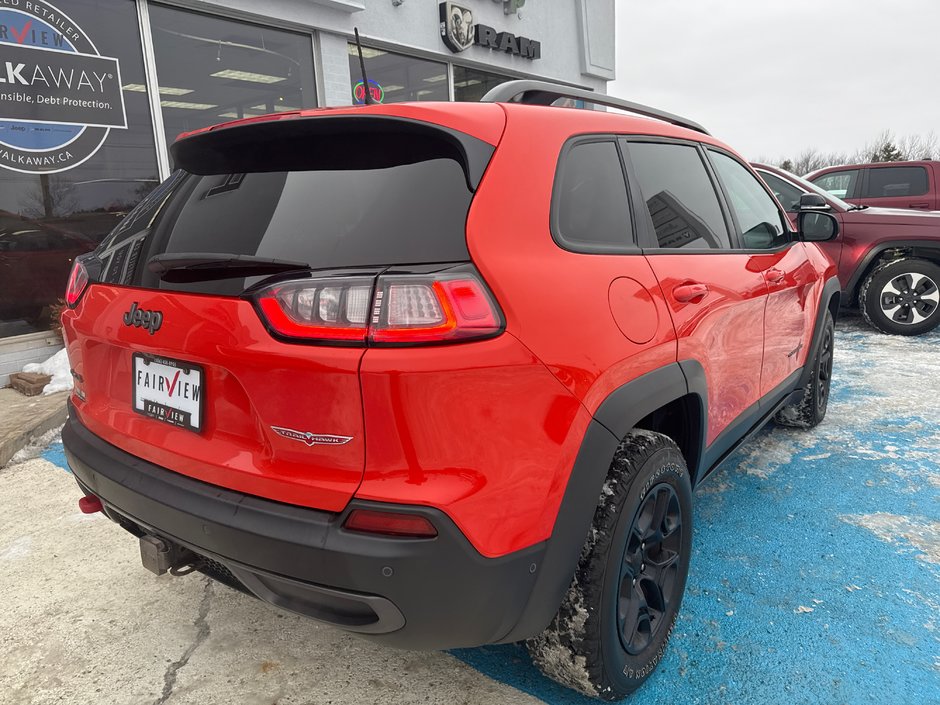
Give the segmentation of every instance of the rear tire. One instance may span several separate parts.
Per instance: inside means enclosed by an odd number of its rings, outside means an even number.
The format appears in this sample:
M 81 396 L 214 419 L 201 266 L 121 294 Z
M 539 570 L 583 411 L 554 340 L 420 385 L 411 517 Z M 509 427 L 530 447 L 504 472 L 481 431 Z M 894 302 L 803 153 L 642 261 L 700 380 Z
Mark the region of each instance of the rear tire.
M 913 336 L 928 332 L 940 325 L 940 267 L 925 259 L 907 258 L 888 262 L 879 266 L 868 275 L 859 292 L 859 306 L 863 316 L 872 327 L 886 334 Z
M 526 643 L 533 661 L 548 677 L 588 695 L 606 700 L 619 700 L 638 688 L 660 663 L 678 614 L 688 573 L 692 538 L 691 483 L 684 459 L 674 442 L 662 434 L 636 429 L 620 445 L 612 463 L 594 517 L 594 521 L 568 593 L 551 625 L 539 636 Z
M 803 390 L 803 397 L 799 402 L 784 407 L 778 411 L 774 418 L 777 423 L 784 426 L 807 429 L 817 426 L 826 415 L 830 393 L 833 364 L 834 330 L 834 322 L 831 312 L 827 311 L 824 318 L 819 349 L 813 361 L 810 378 Z

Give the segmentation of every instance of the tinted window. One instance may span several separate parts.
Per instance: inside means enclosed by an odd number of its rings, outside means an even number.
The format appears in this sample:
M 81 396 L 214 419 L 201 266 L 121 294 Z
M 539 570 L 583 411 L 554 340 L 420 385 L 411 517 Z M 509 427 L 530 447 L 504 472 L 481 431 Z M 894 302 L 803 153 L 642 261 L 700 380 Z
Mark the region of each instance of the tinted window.
M 778 247 L 789 242 L 789 236 L 783 225 L 783 217 L 777 205 L 757 179 L 742 164 L 725 154 L 710 150 L 709 154 L 716 171 L 723 184 L 740 229 L 741 245 L 746 249 L 764 249 Z
M 91 43 L 102 56 L 117 58 L 127 129 L 110 129 L 75 124 L 75 116 L 54 120 L 66 108 L 62 102 L 38 106 L 35 118 L 54 122 L 11 121 L 19 90 L 49 93 L 40 73 L 30 87 L 0 82 L 0 338 L 48 329 L 54 321 L 54 308 L 65 290 L 72 258 L 95 247 L 134 205 L 158 184 L 158 173 L 136 5 L 130 0 L 52 0 L 68 17 L 49 11 L 43 3 L 0 2 L 0 48 L 18 43 L 30 47 L 43 67 L 49 60 L 69 76 L 71 63 L 57 64 L 58 49 L 66 48 L 79 53 L 94 53 Z M 24 167 L 13 162 L 20 154 L 36 157 L 40 164 Z M 89 104 L 84 115 L 90 124 L 103 115 Z M 35 232 L 45 233 L 19 245 L 15 240 Z M 31 68 L 22 71 L 24 79 L 32 77 Z M 75 64 L 74 76 L 77 81 L 80 71 Z M 103 79 L 117 82 L 118 75 Z
M 869 178 L 866 196 L 872 198 L 919 196 L 928 193 L 928 181 L 927 172 L 924 167 L 914 166 L 916 167 L 891 167 L 873 168 L 869 170 Z
M 615 141 L 576 143 L 564 156 L 555 190 L 555 234 L 566 243 L 621 247 L 628 244 L 631 225 L 626 186 L 618 150 Z
M 321 169 L 184 176 L 167 200 L 153 199 L 159 213 L 148 231 L 148 209 L 141 209 L 135 226 L 122 231 L 100 256 L 108 256 L 115 277 L 132 270 L 123 261 L 144 262 L 156 254 L 193 252 L 244 254 L 306 263 L 316 269 L 358 266 L 464 261 L 469 259 L 465 236 L 465 221 L 472 196 L 461 164 L 449 158 L 432 158 L 378 168 Z M 160 282 L 141 265 L 133 282 L 140 285 L 217 294 L 238 295 L 248 283 L 243 277 L 185 284 Z
M 788 212 L 795 212 L 799 211 L 800 198 L 805 192 L 777 176 L 768 172 L 762 170 L 758 172 L 770 189 Z
M 446 64 L 370 47 L 363 47 L 362 52 L 372 100 L 377 103 L 393 103 L 407 101 L 449 101 Z M 362 70 L 356 45 L 351 43 L 347 45 L 353 104 L 365 104 L 365 97 L 362 78 Z
M 310 36 L 150 3 L 150 22 L 160 88 L 162 112 L 167 142 L 171 145 L 180 133 L 235 119 L 277 112 L 285 112 L 316 106 L 314 72 Z
M 514 79 L 510 77 L 461 66 L 454 66 L 454 100 L 459 101 L 477 102 L 491 89 L 503 83 Z
M 728 233 L 715 190 L 697 149 L 691 146 L 655 143 L 631 143 L 629 147 L 631 160 L 657 237 L 659 247 L 668 248 L 710 249 L 730 247 Z
M 855 186 L 858 176 L 858 170 L 849 170 L 828 173 L 813 179 L 811 181 L 824 190 L 834 195 L 839 198 L 852 198 L 855 191 Z

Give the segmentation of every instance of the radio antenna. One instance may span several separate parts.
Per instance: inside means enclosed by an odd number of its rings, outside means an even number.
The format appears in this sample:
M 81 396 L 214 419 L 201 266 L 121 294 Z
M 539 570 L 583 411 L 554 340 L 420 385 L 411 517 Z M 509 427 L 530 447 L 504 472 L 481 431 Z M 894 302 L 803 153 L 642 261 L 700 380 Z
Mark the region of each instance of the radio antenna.
M 364 102 L 366 105 L 370 105 L 374 103 L 371 94 L 369 82 L 367 77 L 358 28 L 354 27 L 355 39 L 358 55 L 363 84 L 364 96 Z

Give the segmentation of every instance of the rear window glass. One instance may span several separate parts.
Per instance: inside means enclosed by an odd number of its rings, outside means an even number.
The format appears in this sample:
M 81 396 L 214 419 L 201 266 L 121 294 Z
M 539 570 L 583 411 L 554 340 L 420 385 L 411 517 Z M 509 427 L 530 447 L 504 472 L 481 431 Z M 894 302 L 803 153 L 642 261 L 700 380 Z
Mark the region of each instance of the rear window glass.
M 133 229 L 107 241 L 101 255 L 105 265 L 103 271 L 117 283 L 204 293 L 238 295 L 251 281 L 235 278 L 185 283 L 167 283 L 146 269 L 147 260 L 157 254 L 194 253 L 247 255 L 306 263 L 315 269 L 468 261 L 465 223 L 472 195 L 463 166 L 452 158 L 433 157 L 391 165 L 386 158 L 378 168 L 370 168 L 369 160 L 357 157 L 351 167 L 200 175 L 186 174 L 178 178 L 171 195 L 159 204 L 161 212 L 152 218 L 138 217 Z
M 632 227 L 626 185 L 617 145 L 612 141 L 581 142 L 572 146 L 563 159 L 555 188 L 554 234 L 566 245 L 577 251 L 611 251 L 622 250 L 632 243 Z
M 927 172 L 924 167 L 883 167 L 870 169 L 868 185 L 866 196 L 872 198 L 904 197 L 925 195 L 928 191 L 928 181 Z

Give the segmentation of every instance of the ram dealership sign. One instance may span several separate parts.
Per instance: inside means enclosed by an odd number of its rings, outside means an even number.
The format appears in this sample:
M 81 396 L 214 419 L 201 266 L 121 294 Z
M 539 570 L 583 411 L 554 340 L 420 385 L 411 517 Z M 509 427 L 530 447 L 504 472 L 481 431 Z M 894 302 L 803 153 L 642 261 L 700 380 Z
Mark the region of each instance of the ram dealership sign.
M 111 129 L 127 128 L 118 59 L 100 54 L 90 37 L 58 8 L 43 0 L 0 0 L 0 167 L 24 173 L 44 174 L 65 171 L 79 165 L 94 155 L 105 141 Z
M 453 2 L 441 2 L 439 6 L 440 12 L 440 31 L 443 42 L 453 52 L 461 52 L 474 45 L 481 46 L 515 55 L 532 60 L 541 58 L 541 42 L 507 32 L 501 32 L 487 25 L 479 24 L 474 21 L 472 10 Z

